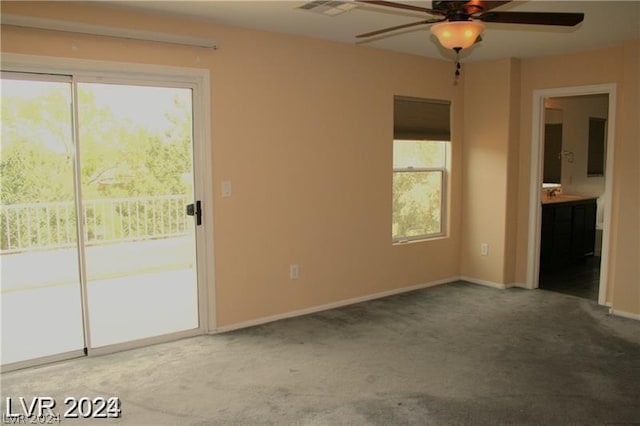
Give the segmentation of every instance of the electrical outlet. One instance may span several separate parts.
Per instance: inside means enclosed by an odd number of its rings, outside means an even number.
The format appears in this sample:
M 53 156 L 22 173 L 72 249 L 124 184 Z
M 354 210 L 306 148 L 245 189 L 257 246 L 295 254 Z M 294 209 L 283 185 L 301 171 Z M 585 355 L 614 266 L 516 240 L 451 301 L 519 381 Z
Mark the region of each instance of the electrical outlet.
M 290 267 L 290 278 L 291 280 L 298 279 L 299 277 L 299 270 L 300 268 L 298 264 L 291 264 Z
M 488 249 L 489 247 L 487 243 L 482 243 L 480 252 L 481 256 L 488 256 Z

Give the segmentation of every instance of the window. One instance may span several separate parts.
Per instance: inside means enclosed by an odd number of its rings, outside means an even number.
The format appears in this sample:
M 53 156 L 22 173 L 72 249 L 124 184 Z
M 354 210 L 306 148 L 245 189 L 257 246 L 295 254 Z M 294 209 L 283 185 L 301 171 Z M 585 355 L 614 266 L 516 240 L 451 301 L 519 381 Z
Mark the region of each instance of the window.
M 444 198 L 446 177 L 447 151 L 447 142 L 437 141 L 418 141 L 394 140 L 393 151 L 393 218 L 392 233 L 394 242 L 398 242 L 444 235 Z
M 447 189 L 448 160 L 450 140 L 449 119 L 450 102 L 401 97 L 395 97 L 394 102 L 393 178 L 392 203 L 392 240 L 396 243 L 436 237 L 445 235 L 445 201 Z

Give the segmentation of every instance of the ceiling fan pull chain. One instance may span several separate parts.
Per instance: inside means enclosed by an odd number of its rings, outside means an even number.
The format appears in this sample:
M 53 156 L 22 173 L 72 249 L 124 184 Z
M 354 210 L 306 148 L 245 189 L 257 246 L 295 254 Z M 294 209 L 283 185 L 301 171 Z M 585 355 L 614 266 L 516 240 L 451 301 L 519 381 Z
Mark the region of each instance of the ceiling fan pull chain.
M 459 53 L 461 49 L 462 48 L 454 48 L 454 49 L 456 53 L 456 67 L 455 76 L 456 80 L 459 78 L 460 74 L 461 66 L 459 57 Z

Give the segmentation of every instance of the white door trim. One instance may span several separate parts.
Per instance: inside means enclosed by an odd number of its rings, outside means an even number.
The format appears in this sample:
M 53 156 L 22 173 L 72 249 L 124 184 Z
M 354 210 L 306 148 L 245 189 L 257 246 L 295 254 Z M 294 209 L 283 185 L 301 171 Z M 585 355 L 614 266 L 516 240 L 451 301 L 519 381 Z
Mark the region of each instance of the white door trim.
M 42 56 L 7 53 L 0 53 L 0 60 L 2 71 L 53 74 L 99 78 L 144 80 L 150 82 L 173 82 L 182 86 L 186 84 L 193 87 L 193 98 L 194 142 L 194 175 L 195 197 L 203 202 L 203 226 L 196 227 L 197 238 L 198 284 L 199 328 L 195 330 L 106 347 L 94 352 L 99 354 L 118 351 L 193 335 L 207 333 L 216 327 L 215 299 L 209 300 L 209 296 L 215 297 L 215 287 L 213 221 L 213 198 L 211 128 L 210 98 L 211 94 L 210 73 L 208 69 L 175 67 L 169 66 Z M 26 361 L 17 368 L 29 367 L 30 362 Z M 58 361 L 58 356 L 50 359 Z M 38 360 L 33 360 L 36 366 Z
M 607 305 L 606 294 L 609 262 L 613 183 L 614 176 L 613 167 L 615 141 L 616 101 L 616 83 L 605 84 L 533 90 L 533 104 L 531 146 L 531 169 L 530 174 L 528 239 L 526 288 L 534 289 L 538 287 L 541 231 L 541 207 L 540 203 L 544 147 L 543 139 L 544 131 L 544 100 L 549 97 L 574 96 L 597 94 L 608 94 L 609 98 L 605 188 L 603 196 L 604 202 L 603 234 L 598 304 Z

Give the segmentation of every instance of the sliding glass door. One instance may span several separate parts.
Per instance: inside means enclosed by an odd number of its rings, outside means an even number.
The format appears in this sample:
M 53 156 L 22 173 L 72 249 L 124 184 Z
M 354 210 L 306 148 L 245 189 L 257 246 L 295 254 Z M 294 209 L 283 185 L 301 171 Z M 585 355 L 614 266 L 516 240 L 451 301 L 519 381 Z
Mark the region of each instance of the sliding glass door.
M 97 347 L 171 333 L 198 327 L 198 308 L 194 220 L 185 214 L 185 206 L 193 202 L 192 127 L 192 89 L 94 83 L 78 83 L 79 131 L 83 206 L 85 213 L 85 248 L 91 347 Z
M 80 278 L 79 271 L 74 175 L 75 150 L 71 112 L 72 86 L 70 77 L 48 77 L 45 81 L 20 78 L 15 75 L 2 74 L 2 83 L 1 186 L 2 212 L 0 216 L 1 226 L 1 300 L 2 364 L 6 364 L 75 351 L 81 351 L 84 347 Z
M 66 354 L 85 354 L 95 349 L 199 329 L 198 279 L 196 255 L 196 224 L 193 152 L 193 90 L 185 85 L 100 80 L 2 73 L 2 118 L 1 175 L 2 180 L 1 249 L 2 365 Z M 186 215 L 189 204 L 194 217 Z

